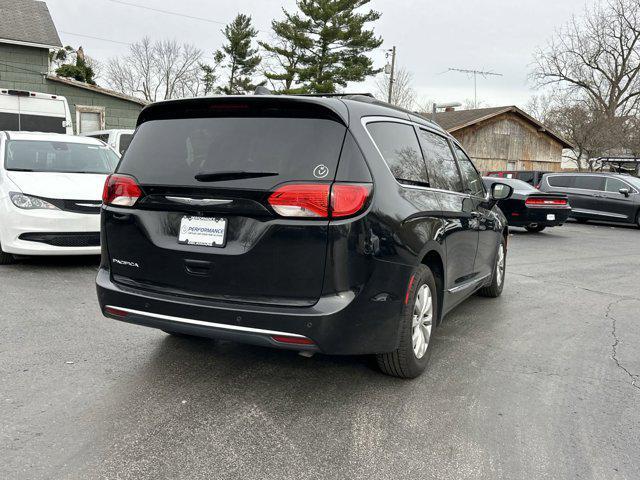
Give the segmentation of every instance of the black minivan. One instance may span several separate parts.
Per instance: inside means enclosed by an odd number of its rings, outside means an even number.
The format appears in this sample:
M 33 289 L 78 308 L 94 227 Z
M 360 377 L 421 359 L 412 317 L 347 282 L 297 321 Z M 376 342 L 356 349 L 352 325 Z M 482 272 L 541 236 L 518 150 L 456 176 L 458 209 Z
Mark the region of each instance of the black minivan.
M 631 175 L 603 172 L 597 173 L 552 173 L 544 175 L 540 188 L 543 192 L 566 194 L 572 207 L 571 216 L 580 222 L 591 220 L 609 221 L 636 224 L 640 227 L 640 179 Z
M 380 368 L 387 374 L 408 378 L 418 376 L 427 365 L 432 330 L 448 311 L 475 292 L 492 297 L 500 296 L 504 283 L 508 224 L 495 202 L 512 194 L 511 187 L 493 183 L 489 194 L 474 166 L 455 139 L 431 121 L 364 96 L 331 97 L 254 95 L 177 100 L 151 104 L 140 113 L 134 138 L 117 169 L 105 184 L 102 212 L 102 258 L 97 280 L 98 297 L 104 315 L 118 320 L 158 328 L 171 334 L 228 339 L 252 344 L 330 354 L 376 354 Z

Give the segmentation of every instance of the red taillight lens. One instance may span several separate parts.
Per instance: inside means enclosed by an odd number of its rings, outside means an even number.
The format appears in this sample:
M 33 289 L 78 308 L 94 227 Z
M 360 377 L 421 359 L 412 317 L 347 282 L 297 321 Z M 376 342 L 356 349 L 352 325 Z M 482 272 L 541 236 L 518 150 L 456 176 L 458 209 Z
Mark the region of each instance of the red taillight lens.
M 328 184 L 290 184 L 282 186 L 269 196 L 268 202 L 278 214 L 287 217 L 339 218 L 353 215 L 359 212 L 365 205 L 371 191 L 371 185 L 361 184 L 342 184 L 336 183 L 332 187 Z
M 269 196 L 268 202 L 278 214 L 288 217 L 311 217 L 328 218 L 330 184 L 289 184 L 279 188 Z
M 337 183 L 333 185 L 331 195 L 331 211 L 332 217 L 336 218 L 350 216 L 359 212 L 365 204 L 371 191 L 371 185 L 355 184 L 341 184 Z
M 566 206 L 568 202 L 567 203 L 567 199 L 556 199 L 538 198 L 535 197 L 531 198 L 527 198 L 524 205 L 531 206 Z
M 125 206 L 128 207 L 133 206 L 142 195 L 142 192 L 135 178 L 126 175 L 112 174 L 107 179 L 104 186 L 102 200 L 105 205 Z
M 125 311 L 117 308 L 118 307 L 106 306 L 105 308 L 105 312 L 112 315 L 122 317 L 128 316 L 128 312 Z
M 314 345 L 314 342 L 310 339 L 305 337 L 301 337 L 283 336 L 276 335 L 271 337 L 271 338 L 277 342 L 290 344 L 303 345 Z

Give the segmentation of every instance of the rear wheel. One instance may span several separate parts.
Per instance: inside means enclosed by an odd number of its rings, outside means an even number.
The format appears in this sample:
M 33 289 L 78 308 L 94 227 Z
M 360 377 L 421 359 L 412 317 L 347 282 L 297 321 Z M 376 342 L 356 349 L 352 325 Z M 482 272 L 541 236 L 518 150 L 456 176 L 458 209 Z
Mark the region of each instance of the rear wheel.
M 506 269 L 506 247 L 504 238 L 502 237 L 498 250 L 492 276 L 492 281 L 490 285 L 482 288 L 479 290 L 479 294 L 486 297 L 493 298 L 499 297 L 503 291 Z
M 546 227 L 546 226 L 538 224 L 533 224 L 535 225 L 529 225 L 525 227 L 526 230 L 530 232 L 535 233 L 543 231 Z
M 0 244 L 0 265 L 4 265 L 11 264 L 15 262 L 15 257 L 11 254 L 3 251 Z
M 432 334 L 439 310 L 437 290 L 435 279 L 430 269 L 424 265 L 420 265 L 415 273 L 409 294 L 409 299 L 403 307 L 400 320 L 400 339 L 399 346 L 395 351 L 377 355 L 377 362 L 380 368 L 385 374 L 402 378 L 414 378 L 420 375 L 426 368 L 431 352 Z

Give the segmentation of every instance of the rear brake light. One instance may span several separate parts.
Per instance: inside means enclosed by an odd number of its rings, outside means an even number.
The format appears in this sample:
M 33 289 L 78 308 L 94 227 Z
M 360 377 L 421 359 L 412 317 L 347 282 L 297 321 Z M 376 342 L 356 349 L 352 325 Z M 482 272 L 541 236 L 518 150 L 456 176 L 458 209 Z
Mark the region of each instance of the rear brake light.
M 285 336 L 277 335 L 270 337 L 275 341 L 281 343 L 293 344 L 300 345 L 314 345 L 314 343 L 311 339 L 304 337 L 299 337 Z
M 557 199 L 537 198 L 527 198 L 524 205 L 533 206 L 567 206 L 567 199 Z
M 350 216 L 359 212 L 365 204 L 371 191 L 371 185 L 355 184 L 341 184 L 337 183 L 333 185 L 331 195 L 331 213 L 334 218 Z
M 105 205 L 125 206 L 128 207 L 133 206 L 142 195 L 142 191 L 135 178 L 126 175 L 112 174 L 107 179 L 104 186 L 102 200 Z
M 355 214 L 362 210 L 368 199 L 371 191 L 371 185 L 363 184 L 346 184 L 336 183 L 332 187 L 328 184 L 290 184 L 282 186 L 269 196 L 268 202 L 278 214 L 286 217 L 339 218 L 350 216 Z
M 309 217 L 328 218 L 330 184 L 289 184 L 279 188 L 269 196 L 268 202 L 278 214 L 287 217 Z

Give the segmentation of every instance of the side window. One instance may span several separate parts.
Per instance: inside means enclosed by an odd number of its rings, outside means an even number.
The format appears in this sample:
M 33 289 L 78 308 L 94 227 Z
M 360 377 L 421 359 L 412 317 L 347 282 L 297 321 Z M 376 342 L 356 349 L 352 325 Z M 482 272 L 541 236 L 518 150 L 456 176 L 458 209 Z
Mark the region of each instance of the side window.
M 458 145 L 454 144 L 454 149 L 459 163 L 460 169 L 465 180 L 467 188 L 472 196 L 485 197 L 485 192 L 482 180 L 471 160 Z
M 368 124 L 367 128 L 384 159 L 395 178 L 401 183 L 429 185 L 429 183 L 419 145 L 414 129 L 411 125 L 392 122 L 376 122 Z
M 576 176 L 574 183 L 573 188 L 581 189 L 596 190 L 604 190 L 604 178 L 600 176 L 582 175 L 584 176 Z
M 463 192 L 463 186 L 459 171 L 447 140 L 441 136 L 422 129 L 420 131 L 421 143 L 429 177 L 431 180 L 431 186 L 436 188 L 458 192 Z
M 550 186 L 555 187 L 559 187 L 568 188 L 573 186 L 573 182 L 575 177 L 567 175 L 561 176 L 550 176 L 547 180 Z
M 605 184 L 605 191 L 609 192 L 618 193 L 620 189 L 625 188 L 631 190 L 629 186 L 624 182 L 616 178 L 610 177 L 606 177 Z

